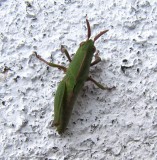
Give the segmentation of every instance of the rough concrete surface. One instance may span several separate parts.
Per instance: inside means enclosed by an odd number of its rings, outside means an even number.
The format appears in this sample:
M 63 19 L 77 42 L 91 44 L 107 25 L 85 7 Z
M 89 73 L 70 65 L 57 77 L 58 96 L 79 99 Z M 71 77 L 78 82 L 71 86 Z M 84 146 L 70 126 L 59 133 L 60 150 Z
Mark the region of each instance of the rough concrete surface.
M 113 0 L 109 1 L 101 0 L 84 0 L 79 1 L 73 0 L 29 0 L 25 1 L 17 0 L 1 0 L 0 3 L 0 114 L 0 159 L 5 160 L 87 160 L 157 160 L 157 4 L 156 0 Z M 103 60 L 96 66 L 91 68 L 91 75 L 98 81 L 110 87 L 116 86 L 116 89 L 111 91 L 104 91 L 98 88 L 92 82 L 87 82 L 80 93 L 75 105 L 67 130 L 62 136 L 58 135 L 55 128 L 51 126 L 54 117 L 53 110 L 54 97 L 57 86 L 64 75 L 62 71 L 47 66 L 36 58 L 31 52 L 35 51 L 44 58 L 50 61 L 67 66 L 68 62 L 65 56 L 60 51 L 60 46 L 65 45 L 71 56 L 75 53 L 79 46 L 80 42 L 86 39 L 87 33 L 87 29 L 85 19 L 87 14 L 90 22 L 92 31 L 92 37 L 104 29 L 109 29 L 109 32 L 101 37 L 95 44 Z

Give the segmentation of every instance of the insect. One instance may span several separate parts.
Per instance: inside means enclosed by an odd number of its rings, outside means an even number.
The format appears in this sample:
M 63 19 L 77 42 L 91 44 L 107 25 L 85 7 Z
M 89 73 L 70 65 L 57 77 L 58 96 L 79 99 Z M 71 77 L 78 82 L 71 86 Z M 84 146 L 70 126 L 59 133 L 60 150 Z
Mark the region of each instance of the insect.
M 79 47 L 72 60 L 68 52 L 63 45 L 62 47 L 61 45 L 61 52 L 65 54 L 68 59 L 70 63 L 68 68 L 64 67 L 64 66 L 52 63 L 45 60 L 35 52 L 34 52 L 37 58 L 42 61 L 48 65 L 52 67 L 56 67 L 59 69 L 63 70 L 66 74 L 61 82 L 60 82 L 55 95 L 54 104 L 54 120 L 53 124 L 57 129 L 58 133 L 61 134 L 65 131 L 69 121 L 76 99 L 85 82 L 88 81 L 92 81 L 95 85 L 104 90 L 105 89 L 111 89 L 115 87 L 109 88 L 108 87 L 102 85 L 95 80 L 91 77 L 89 76 L 89 72 L 90 66 L 92 66 L 100 62 L 102 60 L 101 59 L 98 55 L 98 53 L 95 54 L 95 59 L 92 63 L 92 59 L 96 51 L 96 47 L 94 45 L 95 41 L 101 36 L 107 32 L 109 30 L 105 30 L 101 32 L 97 35 L 95 36 L 94 40 L 90 39 L 91 34 L 91 30 L 90 25 L 88 19 L 86 19 L 87 29 L 87 40 L 81 42 Z

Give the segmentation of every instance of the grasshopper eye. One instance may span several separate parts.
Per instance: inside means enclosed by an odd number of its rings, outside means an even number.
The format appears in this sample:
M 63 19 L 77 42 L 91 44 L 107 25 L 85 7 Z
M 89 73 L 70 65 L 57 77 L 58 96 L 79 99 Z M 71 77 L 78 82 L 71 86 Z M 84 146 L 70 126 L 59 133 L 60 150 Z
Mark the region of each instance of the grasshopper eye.
M 96 51 L 96 47 L 95 46 L 92 48 L 94 53 Z

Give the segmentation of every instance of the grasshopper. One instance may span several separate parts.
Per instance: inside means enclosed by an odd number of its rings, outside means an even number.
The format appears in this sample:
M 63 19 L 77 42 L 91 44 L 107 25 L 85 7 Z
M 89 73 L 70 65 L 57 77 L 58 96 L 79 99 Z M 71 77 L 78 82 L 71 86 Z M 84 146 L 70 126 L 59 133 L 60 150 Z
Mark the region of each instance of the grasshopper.
M 87 18 L 86 17 L 87 31 L 87 40 L 80 43 L 80 45 L 72 60 L 68 52 L 64 47 L 65 46 L 61 46 L 61 52 L 65 54 L 70 63 L 68 68 L 64 67 L 64 66 L 52 63 L 45 60 L 35 52 L 34 52 L 37 58 L 42 61 L 48 65 L 52 67 L 56 67 L 59 69 L 63 70 L 66 74 L 61 82 L 60 82 L 55 95 L 54 104 L 54 120 L 53 124 L 57 129 L 58 133 L 61 134 L 65 131 L 69 121 L 76 99 L 85 82 L 88 81 L 92 81 L 95 85 L 104 90 L 105 89 L 111 89 L 115 87 L 109 88 L 108 87 L 102 85 L 95 80 L 91 77 L 89 76 L 89 72 L 90 66 L 92 66 L 100 62 L 102 60 L 101 59 L 98 55 L 98 53 L 95 54 L 95 59 L 92 63 L 92 59 L 96 50 L 96 48 L 94 45 L 95 41 L 101 36 L 107 32 L 109 30 L 105 30 L 101 32 L 97 35 L 95 36 L 94 40 L 90 39 L 91 35 L 91 30 L 89 22 Z

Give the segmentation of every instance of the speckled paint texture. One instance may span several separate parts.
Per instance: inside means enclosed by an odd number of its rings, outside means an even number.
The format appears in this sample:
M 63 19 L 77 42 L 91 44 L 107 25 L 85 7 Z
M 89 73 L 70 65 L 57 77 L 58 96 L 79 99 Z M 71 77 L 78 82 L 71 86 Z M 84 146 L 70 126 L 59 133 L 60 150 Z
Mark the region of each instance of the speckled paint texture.
M 25 1 L 17 0 L 1 0 L 0 3 L 0 114 L 0 159 L 5 160 L 90 160 L 157 160 L 157 4 L 156 0 L 112 0 L 108 1 L 102 0 L 84 0 L 79 1 L 71 0 L 29 0 Z M 55 92 L 58 84 L 65 74 L 57 69 L 48 67 L 37 59 L 31 52 L 35 51 L 47 60 L 56 63 L 68 66 L 68 62 L 65 56 L 60 51 L 60 46 L 65 45 L 71 56 L 75 53 L 82 41 L 86 39 L 87 33 L 87 29 L 85 19 L 87 13 L 92 31 L 92 37 L 104 29 L 109 29 L 109 32 L 101 37 L 95 44 L 103 60 L 96 66 L 91 68 L 91 75 L 98 81 L 110 87 L 116 85 L 116 89 L 110 92 L 99 89 L 91 82 L 87 82 L 80 93 L 75 105 L 67 130 L 62 136 L 58 135 L 55 128 L 51 126 L 54 116 L 53 111 L 53 107 Z

